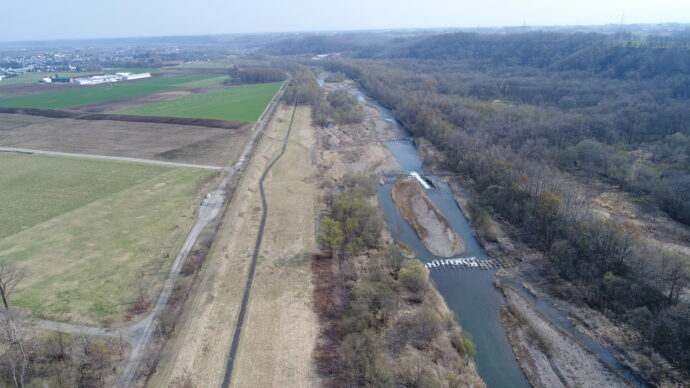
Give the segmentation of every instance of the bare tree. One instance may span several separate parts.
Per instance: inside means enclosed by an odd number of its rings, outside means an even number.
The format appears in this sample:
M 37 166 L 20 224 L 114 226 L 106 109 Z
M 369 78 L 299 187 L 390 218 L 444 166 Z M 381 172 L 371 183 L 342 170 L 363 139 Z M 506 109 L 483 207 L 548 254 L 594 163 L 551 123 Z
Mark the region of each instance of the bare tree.
M 24 278 L 25 274 L 23 270 L 18 269 L 14 263 L 6 259 L 0 259 L 0 293 L 5 309 L 9 311 L 9 305 L 8 300 L 9 296 L 18 283 Z
M 17 387 L 23 387 L 25 383 L 26 374 L 29 364 L 29 360 L 26 349 L 24 337 L 19 318 L 14 311 L 10 311 L 8 300 L 9 296 L 20 281 L 24 278 L 25 274 L 23 270 L 18 269 L 14 263 L 6 259 L 0 259 L 0 294 L 6 311 L 2 316 L 0 323 L 2 323 L 3 331 L 2 341 L 6 347 L 6 351 L 3 356 L 6 358 L 11 368 L 13 381 Z

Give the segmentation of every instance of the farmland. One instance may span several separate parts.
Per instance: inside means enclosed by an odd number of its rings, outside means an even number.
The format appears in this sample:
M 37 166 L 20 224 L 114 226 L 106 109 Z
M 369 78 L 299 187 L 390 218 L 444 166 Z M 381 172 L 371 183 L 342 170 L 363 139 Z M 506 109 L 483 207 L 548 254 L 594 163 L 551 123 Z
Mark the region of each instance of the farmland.
M 89 75 L 97 73 L 95 72 L 40 72 L 42 73 L 34 72 L 30 72 L 32 73 L 27 73 L 14 77 L 7 78 L 0 81 L 0 87 L 4 86 L 20 84 L 25 83 L 32 83 L 37 82 L 43 78 L 47 77 L 51 77 L 56 74 L 62 77 L 80 77 Z
M 135 68 L 107 68 L 103 69 L 101 73 L 116 73 L 120 72 L 137 73 L 146 73 L 144 72 L 153 73 L 160 72 L 161 70 L 160 68 L 146 67 L 139 67 Z
M 112 100 L 121 99 L 173 89 L 203 85 L 207 81 L 214 78 L 218 81 L 218 75 L 204 74 L 196 74 L 173 77 L 162 77 L 114 84 L 110 84 L 82 87 L 52 92 L 0 99 L 0 106 L 9 107 L 55 109 L 66 108 L 81 105 L 98 103 Z
M 53 319 L 92 324 L 107 324 L 120 321 L 143 285 L 147 298 L 156 295 L 178 245 L 191 224 L 199 191 L 214 173 L 199 169 L 175 168 L 129 163 L 34 155 L 0 154 L 0 212 L 3 216 L 0 226 L 0 256 L 16 262 L 29 273 L 12 296 L 13 304 L 27 309 L 37 315 Z
M 96 120 L 52 119 L 43 117 L 15 114 L 0 114 L 0 146 L 75 153 L 95 154 L 212 165 L 227 165 L 233 162 L 244 146 L 250 132 L 247 126 L 237 129 L 210 128 L 186 125 L 155 123 L 140 123 L 121 121 Z
M 240 86 L 201 94 L 192 95 L 168 101 L 138 107 L 117 112 L 121 114 L 155 116 L 183 117 L 240 121 L 256 121 L 282 84 L 278 83 Z
M 198 69 L 210 69 L 227 68 L 230 66 L 226 63 L 214 62 L 187 62 L 175 67 L 181 68 Z

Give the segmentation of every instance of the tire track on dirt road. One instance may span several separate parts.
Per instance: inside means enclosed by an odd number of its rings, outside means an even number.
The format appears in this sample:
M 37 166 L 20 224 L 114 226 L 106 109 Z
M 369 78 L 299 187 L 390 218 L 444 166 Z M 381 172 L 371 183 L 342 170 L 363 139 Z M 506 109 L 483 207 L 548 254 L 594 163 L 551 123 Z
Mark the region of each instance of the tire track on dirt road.
M 278 162 L 285 152 L 289 139 L 297 107 L 295 104 L 291 117 L 286 135 L 284 139 L 281 151 L 271 163 L 267 167 L 262 174 L 259 180 L 259 187 L 262 206 L 262 215 L 260 225 L 245 287 L 241 305 L 238 315 L 225 373 L 221 387 L 226 388 L 230 385 L 234 363 L 238 347 L 241 331 L 247 308 L 256 265 L 258 258 L 262 241 L 268 213 L 268 207 L 264 187 L 264 180 L 274 165 Z

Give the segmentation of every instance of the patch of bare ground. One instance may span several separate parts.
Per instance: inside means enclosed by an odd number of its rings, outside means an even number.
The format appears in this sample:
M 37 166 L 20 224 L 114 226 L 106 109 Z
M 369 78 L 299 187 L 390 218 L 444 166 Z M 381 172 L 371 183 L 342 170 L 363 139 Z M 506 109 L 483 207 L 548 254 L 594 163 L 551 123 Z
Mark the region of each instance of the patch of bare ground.
M 651 202 L 635 198 L 632 194 L 625 192 L 614 186 L 602 183 L 598 183 L 593 189 L 601 193 L 593 200 L 593 211 L 603 218 L 612 220 L 618 223 L 624 223 L 638 231 L 645 240 L 654 246 L 670 250 L 683 255 L 690 261 L 690 228 L 672 219 L 664 212 Z
M 331 178 L 336 182 L 340 182 L 346 173 L 359 173 L 367 175 L 393 173 L 400 171 L 400 166 L 388 149 L 380 143 L 373 141 L 377 137 L 382 137 L 372 123 L 377 118 L 377 112 L 371 108 L 363 109 L 364 119 L 361 123 L 345 125 L 336 125 L 329 128 L 321 128 L 318 132 L 319 145 L 323 150 L 319 168 L 322 171 L 328 170 Z
M 228 165 L 234 162 L 239 155 L 250 135 L 249 126 L 239 129 L 230 129 L 199 127 L 183 125 L 150 123 L 137 123 L 121 121 L 96 120 L 52 119 L 35 116 L 3 114 L 3 118 L 13 119 L 13 128 L 0 131 L 0 146 L 65 152 L 95 154 L 214 165 Z
M 413 227 L 426 247 L 436 256 L 449 257 L 457 255 L 463 252 L 465 248 L 463 242 L 433 203 L 426 195 L 420 185 L 415 180 L 405 180 L 394 183 L 392 191 L 393 199 L 401 213 Z
M 298 108 L 290 141 L 285 154 L 265 183 L 269 211 L 265 233 L 235 364 L 232 382 L 233 386 L 319 386 L 319 379 L 315 376 L 311 354 L 316 344 L 318 321 L 312 309 L 311 260 L 314 245 L 314 182 L 309 179 L 316 167 L 311 164 L 309 148 L 313 141 L 308 108 Z M 260 175 L 280 151 L 292 111 L 291 107 L 281 105 L 277 109 L 241 179 L 219 231 L 219 239 L 208 258 L 175 333 L 164 351 L 161 366 L 147 384 L 153 387 L 167 387 L 180 381 L 197 387 L 218 386 L 222 381 L 244 287 L 259 225 L 261 204 L 257 186 Z
M 19 128 L 26 127 L 30 125 L 42 123 L 53 120 L 53 119 L 49 117 L 45 117 L 24 115 L 4 113 L 0 113 L 0 131 L 8 131 Z
M 195 94 L 205 93 L 221 89 L 223 87 L 206 87 L 204 88 L 194 88 L 171 90 L 155 93 L 132 97 L 124 99 L 107 101 L 100 103 L 78 106 L 67 110 L 78 112 L 100 113 L 115 112 L 155 103 L 167 101 Z
M 166 101 L 194 94 L 193 90 L 170 90 L 161 92 L 132 97 L 124 99 L 107 101 L 100 103 L 81 105 L 75 108 L 67 109 L 73 111 L 82 112 L 99 113 L 114 112 L 153 103 Z
M 533 385 L 539 387 L 568 387 L 577 386 L 585 388 L 590 387 L 629 387 L 631 383 L 609 369 L 595 356 L 576 341 L 540 314 L 538 310 L 511 288 L 507 287 L 503 289 L 509 306 L 503 314 L 504 324 L 510 333 L 509 337 L 514 348 L 518 349 L 519 360 L 523 369 Z

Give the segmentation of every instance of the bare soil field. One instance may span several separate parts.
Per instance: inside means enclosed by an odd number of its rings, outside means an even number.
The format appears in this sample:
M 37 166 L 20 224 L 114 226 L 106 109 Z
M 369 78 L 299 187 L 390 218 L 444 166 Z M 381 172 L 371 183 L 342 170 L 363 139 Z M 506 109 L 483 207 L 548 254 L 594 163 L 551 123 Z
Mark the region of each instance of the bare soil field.
M 182 125 L 100 120 L 50 119 L 34 116 L 1 114 L 0 146 L 67 152 L 119 156 L 214 165 L 229 165 L 237 158 L 249 137 L 250 133 L 248 125 L 241 129 L 232 129 L 212 128 Z
M 152 103 L 166 101 L 190 95 L 196 93 L 192 90 L 169 90 L 162 92 L 139 96 L 121 100 L 108 101 L 94 104 L 82 105 L 69 110 L 72 110 L 81 112 L 100 113 L 112 112 L 127 109 Z
M 312 289 L 310 268 L 314 245 L 314 225 L 315 183 L 310 179 L 317 169 L 312 165 L 310 149 L 314 143 L 308 107 L 298 108 L 289 145 L 284 156 L 275 166 L 265 184 L 269 211 L 261 253 L 258 263 L 233 375 L 233 386 L 307 386 L 320 385 L 313 369 L 311 357 L 318 331 L 318 321 L 311 307 Z M 282 105 L 277 109 L 242 178 L 219 233 L 220 238 L 209 258 L 176 333 L 167 346 L 157 372 L 150 379 L 149 386 L 165 387 L 184 378 L 198 386 L 218 386 L 223 378 L 242 295 L 259 225 L 261 204 L 257 186 L 260 175 L 280 151 L 293 108 Z
M 0 113 L 0 131 L 6 131 L 28 126 L 34 124 L 43 123 L 54 119 L 47 117 L 24 115 L 12 114 Z

